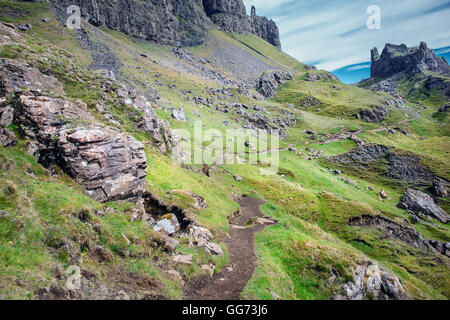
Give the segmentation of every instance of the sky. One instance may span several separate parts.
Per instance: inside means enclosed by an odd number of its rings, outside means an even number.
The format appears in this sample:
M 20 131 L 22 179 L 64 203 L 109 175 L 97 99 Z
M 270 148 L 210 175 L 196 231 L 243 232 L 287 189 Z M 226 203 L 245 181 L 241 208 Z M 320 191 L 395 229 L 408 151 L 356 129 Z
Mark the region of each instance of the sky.
M 440 55 L 448 54 L 450 43 L 450 0 L 244 0 L 249 13 L 252 4 L 256 7 L 257 14 L 273 19 L 279 27 L 282 46 L 283 50 L 300 61 L 322 69 L 334 72 L 340 77 L 348 77 L 345 83 L 354 83 L 367 76 L 370 68 L 370 50 L 374 47 L 378 47 L 380 54 L 386 43 L 399 44 L 403 43 L 410 47 L 419 45 L 420 41 L 425 41 L 429 48 L 439 49 Z M 377 5 L 381 10 L 381 29 L 370 30 L 367 26 L 367 21 L 370 15 L 367 11 L 367 7 Z

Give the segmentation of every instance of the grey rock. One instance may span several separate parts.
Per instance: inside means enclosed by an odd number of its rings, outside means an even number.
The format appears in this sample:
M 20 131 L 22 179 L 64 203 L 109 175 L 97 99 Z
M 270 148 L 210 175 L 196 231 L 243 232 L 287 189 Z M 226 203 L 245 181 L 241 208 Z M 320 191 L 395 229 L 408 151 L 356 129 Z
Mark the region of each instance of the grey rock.
M 314 73 L 308 72 L 306 75 L 306 81 L 312 82 L 321 81 L 339 81 L 337 77 L 331 73 L 327 72 L 320 72 Z
M 447 191 L 448 186 L 446 185 L 448 185 L 446 181 L 440 178 L 436 178 L 434 179 L 433 180 L 433 185 L 432 189 L 434 194 L 438 197 L 447 197 L 448 195 L 448 189 Z
M 430 196 L 420 191 L 412 189 L 407 189 L 403 197 L 402 202 L 407 206 L 409 210 L 429 216 L 437 219 L 443 223 L 449 223 L 450 219 L 449 215 L 435 203 L 434 199 Z
M 56 146 L 58 161 L 68 174 L 81 184 L 86 193 L 96 200 L 101 202 L 136 197 L 143 193 L 146 189 L 145 181 L 147 162 L 143 144 L 126 134 L 107 128 L 90 127 L 86 128 L 64 129 L 60 131 Z
M 448 112 L 449 109 L 450 111 L 450 104 L 446 104 L 448 105 L 445 105 L 441 107 L 440 108 L 438 112 L 443 113 Z
M 100 202 L 118 199 L 126 199 L 139 196 L 146 188 L 145 180 L 147 163 L 143 145 L 130 136 L 112 129 L 98 127 L 93 118 L 87 111 L 87 107 L 83 102 L 72 103 L 63 99 L 40 96 L 28 96 L 22 95 L 15 100 L 15 120 L 18 124 L 21 132 L 24 136 L 37 142 L 40 146 L 40 162 L 46 165 L 57 164 L 80 184 L 89 196 Z M 79 125 L 84 122 L 84 126 Z
M 368 144 L 359 146 L 344 154 L 333 157 L 330 159 L 348 168 L 366 170 L 369 165 L 379 162 L 387 167 L 385 175 L 393 179 L 401 181 L 406 181 L 410 183 L 418 185 L 427 184 L 431 184 L 433 179 L 435 176 L 431 171 L 420 163 L 420 160 L 413 155 L 398 153 L 394 148 L 375 144 Z
M 134 99 L 133 103 L 136 109 L 141 111 L 145 114 L 140 121 L 139 125 L 141 129 L 151 134 L 153 141 L 160 151 L 164 153 L 174 151 L 178 146 L 179 140 L 169 127 L 168 122 L 158 119 L 150 102 L 143 96 L 138 96 Z
M 203 244 L 203 246 L 208 253 L 215 255 L 223 256 L 223 251 L 221 247 L 217 244 L 212 242 L 207 242 Z
M 381 268 L 379 265 L 368 260 L 359 261 L 353 272 L 353 281 L 350 281 L 345 284 L 331 297 L 336 300 L 365 300 L 369 299 L 382 300 L 401 300 L 409 298 L 404 288 L 397 277 L 392 273 Z
M 16 137 L 14 133 L 4 128 L 1 128 L 0 126 L 0 146 L 4 147 L 8 147 L 16 145 L 17 143 Z
M 262 94 L 266 99 L 272 98 L 277 93 L 278 87 L 282 84 L 287 80 L 293 80 L 293 76 L 289 72 L 281 71 L 277 71 L 273 72 L 266 72 L 261 76 L 259 81 L 258 92 Z
M 208 242 L 214 237 L 208 229 L 197 226 L 189 226 L 188 235 L 198 242 L 205 241 L 203 242 Z
M 184 110 L 180 107 L 181 108 L 173 108 L 172 111 L 172 117 L 177 120 L 180 121 L 186 121 L 185 116 Z
M 60 95 L 65 95 L 62 84 L 54 77 L 43 74 L 39 70 L 17 60 L 5 59 L 0 59 L 0 96 L 4 96 L 13 92 L 21 92 L 23 87 L 24 88 L 43 91 L 48 90 Z
M 385 218 L 381 216 L 374 216 L 366 214 L 358 217 L 354 217 L 348 220 L 347 224 L 354 227 L 366 227 L 380 229 L 383 233 L 383 237 L 392 238 L 398 239 L 416 248 L 427 250 L 432 249 L 428 241 L 424 239 L 424 237 L 414 229 L 408 226 L 403 225 Z
M 165 234 L 160 232 L 156 232 L 156 240 L 157 242 L 161 247 L 169 252 L 175 252 L 177 249 L 179 245 L 179 241 L 170 237 Z
M 8 105 L 4 107 L 0 106 L 0 127 L 8 127 L 12 123 L 14 116 L 14 109 L 10 106 Z
M 37 161 L 40 157 L 40 148 L 38 144 L 32 141 L 29 141 L 25 143 L 25 149 L 28 154 L 33 156 Z
M 401 72 L 405 72 L 409 74 L 422 73 L 420 72 L 429 71 L 445 75 L 450 74 L 450 68 L 444 58 L 437 57 L 433 50 L 427 48 L 426 43 L 421 42 L 419 47 L 409 48 L 405 44 L 399 45 L 386 44 L 381 56 L 376 48 L 373 49 L 371 53 L 372 58 L 371 73 L 371 77 L 387 78 Z
M 381 106 L 376 106 L 369 110 L 364 110 L 360 111 L 359 116 L 360 119 L 366 122 L 373 123 L 377 123 L 382 122 L 387 115 L 388 115 L 388 111 L 385 107 Z
M 171 235 L 175 233 L 180 230 L 180 225 L 177 218 L 174 214 L 169 214 L 158 221 L 156 223 L 154 226 L 154 230 L 163 234 L 167 235 Z
M 300 103 L 301 106 L 307 108 L 315 106 L 318 106 L 322 104 L 322 102 L 316 98 L 312 96 L 308 96 L 301 99 L 299 103 Z
M 225 0 L 221 1 L 211 0 L 175 0 L 153 1 L 127 0 L 117 0 L 112 3 L 95 0 L 88 1 L 80 0 L 50 0 L 51 4 L 62 16 L 66 16 L 66 8 L 70 5 L 78 5 L 81 9 L 82 16 L 93 25 L 100 26 L 123 32 L 134 37 L 167 45 L 182 46 L 193 46 L 202 44 L 206 36 L 206 31 L 214 27 L 227 31 L 239 33 L 253 33 L 280 49 L 279 31 L 275 23 L 265 18 L 256 16 L 254 8 L 251 16 L 247 16 L 245 7 L 242 0 Z

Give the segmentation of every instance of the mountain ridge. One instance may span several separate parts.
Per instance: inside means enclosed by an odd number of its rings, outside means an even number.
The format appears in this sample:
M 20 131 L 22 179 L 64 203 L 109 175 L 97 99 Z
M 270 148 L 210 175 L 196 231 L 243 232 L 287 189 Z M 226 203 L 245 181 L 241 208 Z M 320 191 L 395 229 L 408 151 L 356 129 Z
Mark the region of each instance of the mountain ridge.
M 162 44 L 180 46 L 194 46 L 202 44 L 205 39 L 206 31 L 211 28 L 217 27 L 225 31 L 240 33 L 253 33 L 280 49 L 281 45 L 279 38 L 279 32 L 275 22 L 256 15 L 256 9 L 252 7 L 252 14 L 248 17 L 243 0 L 226 0 L 222 1 L 212 0 L 165 0 L 156 2 L 135 0 L 113 0 L 105 3 L 99 0 L 50 0 L 51 5 L 58 10 L 61 16 L 67 17 L 66 10 L 70 5 L 76 5 L 80 7 L 82 16 L 93 25 L 106 27 L 115 30 L 120 31 L 140 39 L 153 41 Z

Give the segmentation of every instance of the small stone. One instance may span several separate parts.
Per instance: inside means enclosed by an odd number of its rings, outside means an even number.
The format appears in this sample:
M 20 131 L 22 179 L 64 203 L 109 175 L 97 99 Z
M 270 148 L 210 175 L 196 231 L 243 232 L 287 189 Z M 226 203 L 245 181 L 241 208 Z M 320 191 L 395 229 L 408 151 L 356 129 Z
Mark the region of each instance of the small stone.
M 0 128 L 0 146 L 4 147 L 8 147 L 16 145 L 17 143 L 16 137 L 14 133 L 4 128 Z
M 205 270 L 206 271 L 207 271 L 211 278 L 212 276 L 213 278 L 215 268 L 216 267 L 212 264 L 208 265 L 201 265 L 201 269 Z
M 182 280 L 182 276 L 181 275 L 178 271 L 174 270 L 168 270 L 170 271 L 165 272 L 169 275 L 174 278 L 178 280 Z
M 178 220 L 174 214 L 168 214 L 160 220 L 158 221 L 154 227 L 154 230 L 163 234 L 167 235 L 171 235 L 180 230 L 180 225 L 178 221 Z
M 206 250 L 207 251 L 214 255 L 218 255 L 221 256 L 223 255 L 223 251 L 221 247 L 217 244 L 212 242 L 208 242 L 203 245 L 203 246 Z
M 177 255 L 173 257 L 173 261 L 176 263 L 188 265 L 192 265 L 192 261 L 193 255 L 191 254 L 187 255 Z

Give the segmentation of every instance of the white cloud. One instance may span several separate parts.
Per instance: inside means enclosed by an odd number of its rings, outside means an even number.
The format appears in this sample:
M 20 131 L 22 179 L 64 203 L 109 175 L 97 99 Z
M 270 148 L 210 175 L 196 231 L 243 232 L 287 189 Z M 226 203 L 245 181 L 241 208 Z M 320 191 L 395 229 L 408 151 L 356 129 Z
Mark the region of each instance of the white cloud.
M 367 30 L 366 25 L 367 15 L 366 10 L 369 5 L 373 4 L 373 0 L 316 0 L 312 1 L 302 0 L 295 1 L 289 0 L 274 1 L 252 0 L 244 0 L 247 6 L 252 4 L 256 6 L 258 14 L 275 17 L 280 30 L 281 40 L 284 51 L 303 62 L 316 64 L 321 68 L 331 71 L 349 65 L 361 63 L 370 60 L 370 49 L 376 46 L 381 50 L 386 43 L 404 43 L 410 46 L 417 46 L 420 41 L 424 41 L 432 48 L 447 47 L 450 43 L 450 4 L 447 0 L 395 0 L 378 0 L 377 5 L 381 6 L 382 22 L 382 30 Z

